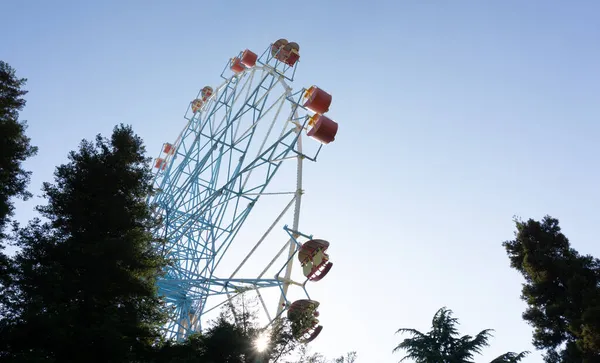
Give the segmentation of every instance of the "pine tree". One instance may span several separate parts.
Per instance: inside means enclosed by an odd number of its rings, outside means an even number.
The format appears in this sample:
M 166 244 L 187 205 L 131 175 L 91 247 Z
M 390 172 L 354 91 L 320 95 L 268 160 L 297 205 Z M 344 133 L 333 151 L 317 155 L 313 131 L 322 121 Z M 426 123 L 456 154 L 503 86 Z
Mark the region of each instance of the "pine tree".
M 130 127 L 120 125 L 114 129 L 110 141 L 98 136 L 94 142 L 83 141 L 78 151 L 69 153 L 69 162 L 56 168 L 54 184 L 44 183 L 43 190 L 49 204 L 37 208 L 49 222 L 33 221 L 19 233 L 15 243 L 22 249 L 15 258 L 15 269 L 9 289 L 12 302 L 0 327 L 0 359 L 4 356 L 7 361 L 82 362 L 146 362 L 160 338 L 159 329 L 164 319 L 154 283 L 164 262 L 157 254 L 150 231 L 156 225 L 146 201 L 151 191 L 151 175 L 141 139 L 135 135 Z
M 13 198 L 27 199 L 32 195 L 26 190 L 30 177 L 30 172 L 24 170 L 22 164 L 26 159 L 36 154 L 37 148 L 30 144 L 30 139 L 24 134 L 27 127 L 26 122 L 19 120 L 19 113 L 24 107 L 26 103 L 23 97 L 27 92 L 21 88 L 26 84 L 26 79 L 17 77 L 14 69 L 7 63 L 0 61 L 0 316 L 2 316 L 9 296 L 6 287 L 10 280 L 12 261 L 3 252 L 6 235 L 5 231 L 10 219 L 14 212 Z
M 22 97 L 28 92 L 22 89 L 26 82 L 25 78 L 17 78 L 14 69 L 7 63 L 0 61 L 0 237 L 2 237 L 9 218 L 13 214 L 14 206 L 10 199 L 17 197 L 28 199 L 31 195 L 26 189 L 31 173 L 26 171 L 22 168 L 22 163 L 28 158 L 36 154 L 37 148 L 30 145 L 30 139 L 24 134 L 27 126 L 25 121 L 19 121 L 19 113 L 24 107 L 26 102 Z
M 392 351 L 405 351 L 406 355 L 400 361 L 409 359 L 417 363 L 472 363 L 475 355 L 480 354 L 483 348 L 489 346 L 489 341 L 492 329 L 484 329 L 473 337 L 469 335 L 460 336 L 457 328 L 458 320 L 452 316 L 452 311 L 444 307 L 438 310 L 433 317 L 430 332 L 423 333 L 415 329 L 407 328 L 398 329 L 397 333 L 407 333 L 413 336 L 404 340 Z M 491 363 L 516 363 L 522 361 L 529 352 L 516 353 L 508 352 L 494 359 Z
M 534 327 L 533 344 L 537 348 L 545 351 L 545 361 L 549 363 L 600 363 L 600 260 L 588 255 L 581 255 L 571 247 L 569 241 L 561 231 L 558 220 L 546 215 L 541 222 L 530 219 L 526 222 L 516 221 L 515 239 L 503 243 L 510 259 L 511 266 L 522 274 L 525 280 L 522 290 L 522 299 L 529 304 L 522 318 Z

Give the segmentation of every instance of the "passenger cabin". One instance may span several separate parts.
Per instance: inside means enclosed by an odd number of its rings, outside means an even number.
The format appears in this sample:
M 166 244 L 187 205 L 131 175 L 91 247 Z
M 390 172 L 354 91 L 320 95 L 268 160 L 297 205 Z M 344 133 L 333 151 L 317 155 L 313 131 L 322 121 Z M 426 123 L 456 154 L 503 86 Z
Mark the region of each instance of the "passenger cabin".
M 291 323 L 292 334 L 295 339 L 301 343 L 308 343 L 314 340 L 319 335 L 323 328 L 319 323 L 318 317 L 320 313 L 316 310 L 320 304 L 315 300 L 302 299 L 294 302 L 290 305 L 287 312 L 287 316 Z
M 160 169 L 158 170 L 164 171 L 166 168 L 166 161 L 162 158 L 157 158 L 155 162 L 155 168 Z
M 298 43 L 293 42 L 289 42 L 285 39 L 282 38 L 273 43 L 271 47 L 271 55 L 276 59 L 286 64 L 291 67 L 293 67 L 300 57 L 299 50 L 300 48 Z
M 238 57 L 232 58 L 230 64 L 230 68 L 233 72 L 237 74 L 242 72 L 248 68 L 254 67 L 258 58 L 257 54 L 256 54 L 248 49 L 245 49 Z
M 311 281 L 319 281 L 329 272 L 333 264 L 329 261 L 329 257 L 326 251 L 329 246 L 329 242 L 318 239 L 314 239 L 308 241 L 301 246 L 298 254 L 298 258 L 302 266 L 304 275 Z

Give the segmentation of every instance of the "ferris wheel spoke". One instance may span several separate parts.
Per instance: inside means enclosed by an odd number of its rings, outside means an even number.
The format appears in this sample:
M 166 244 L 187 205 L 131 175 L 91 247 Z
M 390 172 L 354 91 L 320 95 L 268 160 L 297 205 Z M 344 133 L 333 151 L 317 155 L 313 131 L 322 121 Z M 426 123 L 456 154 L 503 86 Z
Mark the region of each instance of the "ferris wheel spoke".
M 159 282 L 161 289 L 165 292 L 169 293 L 166 301 L 172 303 L 177 303 L 186 300 L 200 300 L 207 296 L 227 295 L 233 293 L 238 293 L 250 290 L 255 290 L 275 287 L 279 287 L 285 282 L 281 279 L 221 279 L 213 277 L 206 278 L 190 276 L 183 278 L 172 278 L 168 280 Z M 185 287 L 187 292 L 183 294 L 181 288 Z
M 281 101 L 282 102 L 278 102 L 279 106 L 275 114 L 264 139 L 263 140 L 257 152 L 256 158 L 259 158 L 270 135 L 277 119 L 284 104 L 284 99 L 282 94 Z M 247 174 L 245 179 L 242 185 L 242 189 L 244 188 L 250 177 L 252 173 L 251 169 Z
M 199 164 L 205 167 L 197 167 L 196 172 L 189 177 L 184 185 L 182 189 L 188 188 L 191 184 L 201 172 L 205 171 L 214 166 L 219 166 L 220 162 L 222 158 L 225 153 L 221 152 L 217 157 L 213 159 L 213 162 L 207 164 L 209 156 L 213 156 L 213 153 L 207 154 Z M 175 201 L 174 206 L 176 207 L 180 206 L 183 201 L 181 198 Z M 214 142 L 212 150 L 216 150 L 218 144 Z M 213 176 L 213 182 L 217 182 Z M 223 136 L 219 135 L 219 138 Z
M 233 272 L 230 277 L 230 279 L 234 277 L 240 270 L 255 252 L 265 239 L 271 232 L 273 229 L 280 221 L 295 201 L 296 197 L 294 196 L 266 231 L 247 255 Z
M 242 106 L 236 113 L 233 117 L 233 108 L 229 108 L 225 116 L 221 121 L 220 125 L 215 129 L 216 133 L 221 131 L 221 127 L 225 128 L 226 126 L 225 121 L 229 121 L 230 124 L 234 120 L 238 120 L 248 112 L 251 110 L 255 110 L 259 107 L 261 102 L 266 101 L 266 98 L 271 90 L 274 88 L 279 81 L 271 82 L 271 86 L 265 88 L 262 84 L 269 79 L 268 75 L 265 75 L 260 82 L 258 87 L 256 88 L 248 98 L 249 101 L 253 96 L 254 98 L 251 104 L 249 102 L 245 102 Z M 260 92 L 262 88 L 264 91 L 261 96 L 257 99 L 256 97 Z M 238 94 L 241 95 L 241 92 Z
M 268 107 L 266 111 L 262 112 L 257 116 L 256 114 L 254 117 L 255 121 L 242 133 L 239 138 L 234 141 L 234 145 L 236 145 L 244 140 L 252 130 L 254 130 L 259 121 L 272 111 L 275 107 L 279 105 L 278 110 L 275 116 L 275 122 L 277 119 L 277 117 L 281 108 L 284 104 L 286 100 L 285 94 L 282 94 L 279 98 Z M 269 135 L 267 134 L 265 140 Z
M 233 219 L 231 225 L 226 229 L 221 228 L 222 234 L 227 234 L 231 232 L 235 232 L 235 230 L 237 230 L 239 225 L 241 225 L 246 214 L 249 211 L 249 208 L 243 211 L 246 212 L 246 213 L 241 213 L 238 217 Z M 225 239 L 217 250 L 217 254 L 220 250 L 224 245 L 226 249 L 228 247 L 227 240 L 229 238 L 225 238 Z M 226 205 L 229 200 L 225 200 L 219 205 Z M 216 221 L 218 222 L 213 225 L 222 225 L 221 221 Z M 233 199 L 237 196 L 233 196 L 235 197 L 229 199 Z M 226 236 L 229 237 L 233 237 L 231 236 Z M 220 237 L 222 236 L 218 236 L 216 237 Z M 259 195 L 255 196 L 258 197 Z M 237 222 L 239 223 L 234 223 Z
M 214 160 L 216 161 L 207 165 L 204 169 L 200 169 L 200 172 L 207 169 L 212 166 L 214 167 L 214 163 L 220 161 L 223 154 L 221 154 Z M 225 146 L 231 147 L 233 145 L 229 145 L 225 143 L 222 145 Z M 212 148 L 214 151 L 215 147 L 215 146 L 214 143 Z M 193 180 L 193 178 L 191 177 L 187 179 L 189 180 Z M 281 109 L 282 102 L 279 102 Z M 266 138 L 263 142 L 263 146 L 266 141 Z M 283 100 L 283 97 L 280 97 L 281 100 Z M 237 151 L 242 151 L 238 149 L 237 149 Z M 194 177 L 197 175 L 193 175 Z M 218 141 L 220 141 L 219 139 Z M 265 160 L 264 158 L 263 160 Z M 198 170 L 197 168 L 196 170 Z M 214 141 L 214 138 L 213 139 Z M 262 146 L 261 147 L 262 149 Z
M 269 162 L 264 156 L 277 147 L 280 142 L 273 145 L 266 150 L 258 157 L 249 163 L 238 175 L 239 176 L 252 170 L 253 168 L 261 166 L 261 160 L 263 164 Z M 199 211 L 198 216 L 202 216 L 205 211 L 209 208 L 217 197 L 219 195 L 223 192 L 224 188 L 221 188 L 215 193 L 210 196 L 203 204 L 205 206 L 199 206 Z M 196 222 L 200 217 L 192 217 L 191 219 L 183 223 L 183 225 L 190 225 Z M 270 179 L 276 170 L 276 168 L 269 173 L 267 177 L 267 182 L 261 187 L 263 191 Z M 235 183 L 236 178 L 232 178 L 224 187 Z M 282 151 L 282 154 L 286 154 L 290 152 L 289 148 Z M 276 167 L 277 169 L 279 167 L 280 163 L 278 163 Z M 255 200 L 258 198 L 254 198 Z
M 234 131 L 232 136 L 232 140 L 235 140 L 236 137 L 240 127 L 241 123 L 237 123 L 237 124 Z M 247 81 L 250 84 L 252 84 L 255 74 L 255 69 L 253 69 L 250 74 L 250 76 Z M 251 88 L 249 85 L 246 94 L 246 99 L 250 99 L 250 96 Z M 263 71 L 263 77 L 264 75 L 264 69 Z

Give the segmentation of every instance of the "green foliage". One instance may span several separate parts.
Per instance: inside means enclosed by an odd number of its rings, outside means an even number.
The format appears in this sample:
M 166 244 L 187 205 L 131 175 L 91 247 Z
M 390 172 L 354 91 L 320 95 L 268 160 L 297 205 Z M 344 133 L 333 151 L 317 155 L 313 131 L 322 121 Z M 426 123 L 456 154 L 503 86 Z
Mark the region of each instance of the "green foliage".
M 413 337 L 405 339 L 392 351 L 404 350 L 407 354 L 400 361 L 410 359 L 417 363 L 471 363 L 475 354 L 480 354 L 483 348 L 489 346 L 489 340 L 492 330 L 488 329 L 481 331 L 474 338 L 468 335 L 460 336 L 457 328 L 458 320 L 452 316 L 452 311 L 444 307 L 436 312 L 432 320 L 432 326 L 429 332 L 423 333 L 415 329 L 403 328 L 399 329 L 396 333 L 408 333 Z M 492 363 L 498 363 L 519 362 L 526 356 L 527 352 L 517 354 L 511 352 L 499 357 L 492 361 Z
M 345 354 L 347 355 L 341 356 L 338 358 L 334 359 L 333 363 L 355 363 L 357 359 L 357 353 L 353 351 Z
M 258 351 L 256 341 L 262 336 L 263 332 L 259 327 L 256 311 L 252 305 L 253 301 L 246 298 L 245 294 L 241 294 L 237 299 L 233 299 L 226 307 L 218 318 L 206 329 L 200 334 L 192 335 L 185 341 L 181 343 L 168 342 L 159 348 L 157 363 L 195 362 L 200 363 L 246 363 L 269 362 L 273 363 L 282 362 L 287 357 L 294 352 L 298 345 L 293 339 L 290 326 L 284 321 L 276 321 L 269 329 L 268 345 L 264 351 Z
M 36 154 L 37 148 L 30 145 L 30 139 L 25 135 L 26 121 L 19 121 L 19 113 L 24 107 L 26 102 L 22 97 L 28 92 L 22 89 L 26 82 L 25 78 L 17 78 L 14 69 L 7 63 L 0 61 L 0 238 L 4 237 L 3 233 L 9 218 L 13 214 L 14 206 L 10 199 L 17 196 L 26 199 L 32 195 L 26 189 L 31 174 L 22 168 L 22 163 L 28 158 Z
M 492 361 L 490 362 L 493 363 L 515 363 L 519 362 L 523 359 L 528 355 L 528 352 L 515 353 L 513 352 L 508 352 L 498 357 Z
M 44 183 L 43 190 L 49 204 L 38 209 L 49 221 L 45 223 L 35 220 L 17 234 L 14 241 L 21 251 L 15 256 L 15 266 L 7 291 L 10 298 L 0 326 L 0 360 L 10 361 L 79 362 L 144 362 L 160 339 L 159 328 L 164 318 L 160 309 L 161 303 L 156 293 L 155 280 L 165 261 L 156 254 L 150 231 L 156 225 L 145 200 L 151 192 L 151 175 L 141 139 L 134 134 L 131 128 L 122 125 L 115 128 L 110 141 L 98 136 L 94 142 L 83 141 L 78 151 L 70 153 L 68 163 L 56 168 L 54 184 Z
M 159 349 L 156 363 L 173 363 L 188 362 L 207 363 L 211 362 L 218 363 L 254 363 L 258 353 L 254 348 L 253 343 L 254 333 L 250 331 L 245 331 L 242 327 L 230 322 L 225 316 L 221 316 L 202 334 L 196 334 L 191 336 L 185 341 L 181 343 L 168 342 Z
M 163 344 L 158 346 L 153 356 L 152 360 L 147 361 L 149 362 L 158 363 L 202 363 L 199 357 L 204 353 L 204 342 L 202 337 L 199 333 L 191 336 L 185 341 L 181 343 L 176 343 L 172 341 L 168 341 Z
M 541 222 L 530 219 L 526 222 L 516 221 L 515 239 L 503 243 L 509 257 L 511 266 L 522 274 L 526 281 L 522 290 L 522 299 L 529 304 L 522 318 L 534 327 L 533 342 L 536 348 L 545 350 L 545 360 L 549 363 L 591 363 L 600 362 L 600 260 L 591 256 L 583 256 L 571 247 L 569 241 L 562 233 L 557 219 L 546 216 Z
M 277 320 L 271 327 L 270 334 L 270 342 L 268 351 L 269 353 L 269 362 L 279 362 L 284 358 L 286 358 L 297 351 L 299 347 L 304 346 L 298 343 L 293 334 L 290 321 L 286 319 Z
M 7 289 L 13 269 L 12 262 L 3 252 L 4 247 L 3 243 L 6 236 L 5 230 L 14 211 L 13 198 L 27 199 L 32 195 L 26 190 L 30 177 L 30 172 L 24 170 L 22 164 L 26 159 L 36 154 L 37 148 L 30 145 L 30 139 L 25 135 L 26 121 L 19 121 L 19 112 L 24 108 L 26 101 L 22 97 L 28 92 L 22 89 L 27 79 L 16 77 L 14 68 L 0 60 L 0 317 L 5 314 L 6 307 L 12 297 Z
M 334 359 L 329 359 L 320 353 L 315 353 L 311 354 L 309 353 L 307 345 L 302 345 L 299 350 L 299 358 L 293 363 L 355 363 L 357 360 L 357 353 L 353 351 Z
M 265 350 L 259 351 L 255 342 L 265 333 L 259 326 L 256 311 L 250 304 L 252 303 L 243 294 L 224 309 L 220 316 L 214 321 L 202 333 L 190 336 L 186 341 L 179 343 L 167 342 L 158 348 L 155 363 L 185 363 L 189 362 L 204 363 L 290 363 L 293 356 L 299 356 L 292 362 L 303 363 L 356 363 L 356 353 L 352 352 L 333 360 L 329 360 L 319 353 L 309 354 L 306 345 L 297 343 L 293 338 L 291 325 L 287 319 L 277 320 L 269 329 L 269 343 Z

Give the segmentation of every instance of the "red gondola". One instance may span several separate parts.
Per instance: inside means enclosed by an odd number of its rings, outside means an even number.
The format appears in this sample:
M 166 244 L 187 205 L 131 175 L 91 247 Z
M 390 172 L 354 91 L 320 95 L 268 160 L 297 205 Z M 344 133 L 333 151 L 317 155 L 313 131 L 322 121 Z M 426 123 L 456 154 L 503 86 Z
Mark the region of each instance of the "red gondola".
M 299 47 L 298 43 L 293 42 L 289 42 L 285 39 L 282 38 L 273 43 L 271 47 L 271 53 L 274 58 L 290 66 L 294 66 L 295 63 L 299 60 L 300 56 L 299 51 L 300 47 Z
M 163 149 L 163 150 L 165 154 L 170 155 L 174 154 L 175 149 L 174 149 L 173 145 L 169 143 L 165 143 Z
M 298 253 L 298 258 L 302 266 L 304 274 L 310 281 L 319 281 L 329 272 L 333 264 L 329 261 L 329 257 L 326 251 L 329 246 L 329 242 L 318 239 L 314 239 L 308 241 L 302 245 Z
M 245 67 L 250 68 L 254 67 L 258 58 L 257 54 L 247 49 L 242 53 L 240 60 L 241 58 L 241 62 Z
M 312 126 L 307 133 L 308 136 L 313 138 L 319 141 L 324 144 L 327 144 L 335 140 L 336 135 L 338 130 L 338 124 L 334 121 L 323 115 L 319 114 L 314 114 L 309 121 L 309 126 Z
M 332 102 L 332 96 L 328 93 L 321 89 L 315 86 L 311 86 L 306 92 L 304 96 L 306 100 L 303 106 L 312 111 L 319 114 L 323 114 L 329 111 L 329 108 Z
M 238 57 L 231 59 L 230 66 L 231 70 L 235 73 L 239 73 L 245 70 L 246 68 L 239 57 Z
M 316 301 L 312 300 L 303 299 L 295 301 L 291 304 L 288 310 L 287 315 L 291 323 L 292 333 L 295 339 L 302 343 L 308 343 L 315 339 L 319 335 L 323 328 L 319 323 L 318 317 L 319 315 L 317 309 L 320 304 Z
M 165 170 L 166 168 L 166 161 L 162 158 L 157 158 L 155 162 L 155 168 L 156 168 L 160 170 Z

